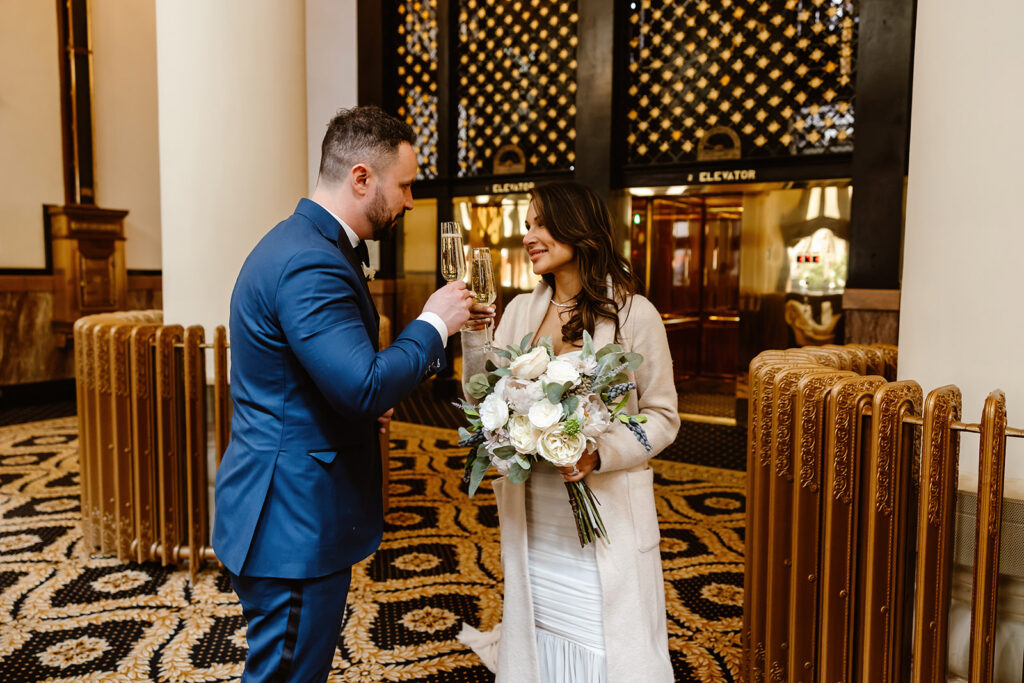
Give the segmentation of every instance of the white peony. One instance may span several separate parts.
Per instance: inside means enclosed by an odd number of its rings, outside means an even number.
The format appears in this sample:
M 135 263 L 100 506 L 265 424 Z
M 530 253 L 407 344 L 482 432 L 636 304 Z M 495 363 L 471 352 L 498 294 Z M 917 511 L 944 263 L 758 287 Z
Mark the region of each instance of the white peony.
M 499 429 L 508 421 L 509 411 L 507 403 L 500 397 L 493 393 L 485 398 L 478 407 L 478 410 L 484 429 L 492 431 Z
M 528 414 L 530 422 L 537 428 L 542 430 L 546 429 L 559 422 L 562 416 L 563 412 L 561 404 L 552 404 L 548 399 L 544 398 L 530 407 Z
M 532 406 L 544 397 L 543 387 L 540 381 L 531 381 L 515 378 L 509 378 L 504 388 L 504 397 L 514 412 L 518 414 L 527 414 Z
M 494 385 L 493 394 L 507 401 L 504 390 L 507 383 L 508 377 L 503 375 Z
M 611 415 L 606 405 L 596 393 L 591 393 L 581 399 L 579 406 L 584 411 L 583 432 L 588 438 L 595 439 L 605 432 L 610 425 Z
M 535 379 L 543 373 L 547 367 L 549 362 L 549 356 L 545 347 L 538 346 L 529 352 L 521 355 L 512 361 L 509 367 L 513 376 L 523 379 Z
M 572 362 L 561 360 L 553 360 L 548 365 L 545 371 L 545 375 L 548 381 L 552 382 L 556 382 L 565 386 L 574 386 L 580 381 L 580 374 Z
M 562 424 L 556 424 L 544 430 L 537 441 L 537 451 L 540 456 L 557 467 L 571 466 L 577 462 L 584 451 L 587 440 L 581 431 L 571 436 L 564 433 Z
M 514 415 L 510 418 L 508 431 L 510 443 L 519 453 L 526 454 L 531 454 L 536 452 L 537 446 L 537 441 L 542 431 L 535 427 L 527 416 L 523 415 Z

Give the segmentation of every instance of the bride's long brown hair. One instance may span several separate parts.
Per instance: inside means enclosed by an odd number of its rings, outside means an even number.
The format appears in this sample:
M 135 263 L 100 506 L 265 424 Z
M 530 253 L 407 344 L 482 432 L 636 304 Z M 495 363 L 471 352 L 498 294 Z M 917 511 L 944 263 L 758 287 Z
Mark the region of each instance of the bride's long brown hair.
M 629 296 L 636 292 L 638 283 L 630 270 L 628 261 L 616 251 L 611 213 L 603 199 L 589 187 L 573 182 L 555 182 L 536 187 L 530 192 L 536 213 L 542 226 L 548 230 L 554 239 L 573 248 L 582 287 L 575 299 L 569 320 L 563 324 L 561 330 L 564 341 L 571 343 L 581 340 L 584 330 L 593 335 L 599 317 L 612 321 L 615 327 L 615 340 L 619 338 L 619 308 Z M 555 282 L 553 274 L 544 274 L 543 279 L 554 292 Z M 609 283 L 612 291 L 609 297 Z

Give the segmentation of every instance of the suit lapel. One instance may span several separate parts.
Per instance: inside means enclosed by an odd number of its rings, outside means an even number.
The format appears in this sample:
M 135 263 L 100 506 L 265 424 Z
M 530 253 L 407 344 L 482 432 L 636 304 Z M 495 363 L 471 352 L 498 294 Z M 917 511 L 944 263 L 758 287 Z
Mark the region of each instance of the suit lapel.
M 360 261 L 340 224 L 326 209 L 311 200 L 304 198 L 298 202 L 295 212 L 309 219 L 324 238 L 334 243 L 345 257 L 354 270 L 360 282 L 363 296 L 361 308 L 375 350 L 379 350 L 379 314 L 376 309 L 364 275 Z
M 339 234 L 337 244 L 339 249 L 356 272 L 362 286 L 362 290 L 365 296 L 366 302 L 373 316 L 372 335 L 372 340 L 375 350 L 379 350 L 379 328 L 380 318 L 373 301 L 372 295 L 369 289 L 367 281 L 363 273 L 362 264 L 343 230 L 339 230 Z

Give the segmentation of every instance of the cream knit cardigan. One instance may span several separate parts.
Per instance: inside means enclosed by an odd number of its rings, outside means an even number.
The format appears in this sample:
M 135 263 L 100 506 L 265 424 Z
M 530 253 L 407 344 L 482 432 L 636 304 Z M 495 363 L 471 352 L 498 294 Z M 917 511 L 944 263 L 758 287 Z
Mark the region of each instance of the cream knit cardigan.
M 659 547 L 660 534 L 653 490 L 653 472 L 648 466 L 649 455 L 626 426 L 617 422 L 597 440 L 601 466 L 586 477 L 598 500 L 611 543 L 596 541 L 597 562 L 603 597 L 602 604 L 608 683 L 671 682 L 673 677 L 668 648 L 665 596 Z M 525 485 L 512 484 L 502 477 L 493 481 L 501 527 L 501 552 L 504 577 L 503 624 L 489 635 L 467 627 L 459 638 L 476 651 L 497 676 L 497 683 L 540 683 L 538 659 L 527 557 Z M 619 314 L 622 349 L 639 353 L 645 358 L 638 371 L 628 373 L 638 388 L 630 397 L 625 411 L 647 416 L 645 427 L 655 455 L 673 442 L 680 424 L 668 341 L 660 314 L 647 299 L 637 294 L 626 301 Z M 518 343 L 525 334 L 538 329 L 550 304 L 552 290 L 543 282 L 531 293 L 518 296 L 508 305 L 494 335 L 495 348 Z M 484 368 L 483 332 L 462 332 L 464 381 Z M 593 331 L 595 350 L 614 341 L 614 324 L 601 318 Z

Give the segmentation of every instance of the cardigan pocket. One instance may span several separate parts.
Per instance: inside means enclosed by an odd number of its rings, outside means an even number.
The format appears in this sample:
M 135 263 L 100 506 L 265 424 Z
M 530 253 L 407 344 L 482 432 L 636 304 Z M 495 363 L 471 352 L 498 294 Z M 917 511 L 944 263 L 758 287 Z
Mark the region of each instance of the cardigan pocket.
M 656 506 L 653 491 L 653 470 L 649 467 L 641 471 L 633 472 L 627 472 L 627 478 L 630 512 L 632 518 L 637 548 L 640 552 L 647 552 L 659 546 L 660 534 Z

